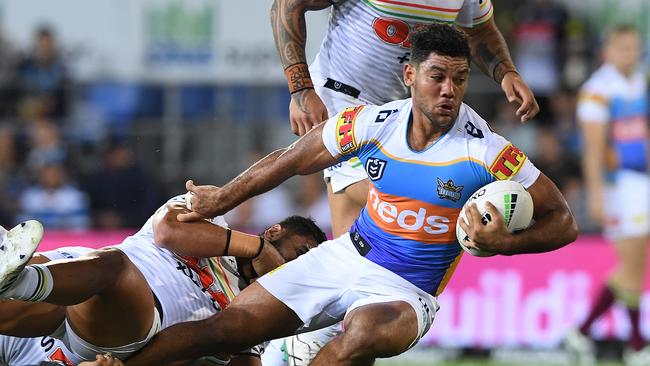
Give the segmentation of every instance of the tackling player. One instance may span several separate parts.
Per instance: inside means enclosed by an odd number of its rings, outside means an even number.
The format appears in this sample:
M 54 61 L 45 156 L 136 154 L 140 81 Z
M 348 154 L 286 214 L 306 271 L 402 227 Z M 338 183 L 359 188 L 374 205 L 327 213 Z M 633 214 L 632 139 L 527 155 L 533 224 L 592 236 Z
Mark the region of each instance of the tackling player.
M 470 239 L 467 245 L 505 255 L 551 251 L 576 239 L 577 227 L 566 202 L 555 185 L 530 162 L 520 150 L 489 129 L 487 123 L 462 102 L 469 76 L 470 52 L 465 35 L 452 26 L 435 24 L 422 27 L 411 35 L 412 49 L 411 58 L 404 68 L 404 79 L 412 94 L 412 99 L 398 100 L 381 106 L 351 107 L 313 129 L 290 147 L 273 152 L 223 187 L 186 185 L 194 194 L 191 199 L 194 212 L 179 217 L 182 221 L 198 219 L 227 211 L 249 197 L 265 192 L 294 175 L 310 174 L 355 155 L 359 158 L 372 181 L 367 204 L 350 231 L 264 276 L 243 291 L 226 310 L 205 320 L 175 325 L 157 334 L 149 344 L 127 361 L 126 365 L 154 365 L 216 352 L 230 353 L 267 340 L 344 321 L 345 332 L 322 348 L 310 365 L 372 365 L 376 357 L 388 357 L 402 353 L 414 345 L 428 331 L 438 307 L 435 297 L 445 288 L 463 252 L 455 237 L 454 228 L 461 208 L 474 190 L 497 179 L 513 179 L 527 187 L 534 201 L 534 225 L 518 233 L 509 233 L 495 206 L 487 206 L 493 220 L 483 225 L 476 206 L 470 206 L 468 222 L 460 223 Z M 460 195 L 448 195 L 436 186 L 438 179 L 453 185 Z
M 260 237 L 231 230 L 215 224 L 224 224 L 222 217 L 188 224 L 177 222 L 176 215 L 187 211 L 183 197 L 176 197 L 152 216 L 138 232 L 115 247 L 102 249 L 74 259 L 29 265 L 23 268 L 35 249 L 42 234 L 42 226 L 33 220 L 18 228 L 20 235 L 11 233 L 0 254 L 2 258 L 1 297 L 35 303 L 20 303 L 26 313 L 35 308 L 47 310 L 48 317 L 40 316 L 37 320 L 22 315 L 19 321 L 10 321 L 8 314 L 16 302 L 8 301 L 0 303 L 0 311 L 8 321 L 0 323 L 0 333 L 27 337 L 54 334 L 63 341 L 69 350 L 82 359 L 93 360 L 96 353 L 110 352 L 120 358 L 127 357 L 147 343 L 156 332 L 178 322 L 205 318 L 225 308 L 243 286 L 259 273 L 264 273 L 287 261 L 295 258 L 326 238 L 324 234 L 311 220 L 296 216 L 292 216 L 266 230 Z
M 648 173 L 648 94 L 645 76 L 638 69 L 642 51 L 641 40 L 636 30 L 629 26 L 617 26 L 610 31 L 604 44 L 604 64 L 589 78 L 580 91 L 577 114 L 582 130 L 584 144 L 583 163 L 589 198 L 589 207 L 592 218 L 603 226 L 605 236 L 614 242 L 618 260 L 618 265 L 598 295 L 587 317 L 577 330 L 570 332 L 565 341 L 566 346 L 577 354 L 582 364 L 594 364 L 594 348 L 588 334 L 592 324 L 611 307 L 615 299 L 625 306 L 630 319 L 631 329 L 628 345 L 624 354 L 625 365 L 650 365 L 650 349 L 641 333 L 641 322 L 639 308 L 647 264 L 646 259 L 647 248 L 650 237 L 650 177 Z
M 402 1 L 380 0 L 275 0 L 270 14 L 275 41 L 286 75 L 291 96 L 290 117 L 292 132 L 302 136 L 314 126 L 349 106 L 365 104 L 378 105 L 409 97 L 409 89 L 402 80 L 402 69 L 411 56 L 409 32 L 419 26 L 435 22 L 452 23 L 461 27 L 467 35 L 475 64 L 488 76 L 499 83 L 509 101 L 521 104 L 516 113 L 524 122 L 535 116 L 540 111 L 532 93 L 518 74 L 512 61 L 506 44 L 494 21 L 492 0 L 412 0 Z M 324 171 L 330 209 L 333 236 L 337 237 L 348 231 L 366 203 L 368 192 L 368 178 L 359 159 L 353 156 L 349 161 L 340 162 Z M 305 12 L 331 8 L 328 30 L 317 55 L 308 68 L 305 53 Z M 311 336 L 302 334 L 301 340 L 288 340 L 290 349 L 310 344 L 311 353 L 329 338 L 325 334 Z M 302 359 L 304 365 L 310 358 L 309 354 L 293 355 Z

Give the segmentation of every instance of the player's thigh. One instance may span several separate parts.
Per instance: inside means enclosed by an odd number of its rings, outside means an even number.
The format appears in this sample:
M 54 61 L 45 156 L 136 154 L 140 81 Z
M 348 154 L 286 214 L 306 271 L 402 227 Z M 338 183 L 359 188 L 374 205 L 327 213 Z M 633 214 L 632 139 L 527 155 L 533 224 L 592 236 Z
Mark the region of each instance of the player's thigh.
M 376 357 L 390 357 L 401 353 L 409 349 L 419 338 L 419 320 L 413 307 L 405 301 L 394 301 L 382 303 L 368 304 L 355 309 L 348 314 L 345 319 L 345 331 L 342 336 L 344 344 L 352 356 L 361 354 Z
M 352 184 L 341 191 L 333 193 L 331 183 L 327 183 L 328 198 L 331 214 L 332 227 L 333 231 L 333 236 L 337 237 L 348 231 L 365 205 L 368 191 L 368 180 L 366 179 Z
M 54 332 L 61 324 L 65 317 L 65 308 L 61 306 L 45 303 L 38 303 L 13 300 L 2 300 L 0 303 L 0 334 L 9 335 L 19 337 L 32 337 L 48 335 Z M 37 253 L 30 259 L 29 264 L 42 264 L 50 260 L 46 257 Z
M 70 325 L 78 336 L 90 343 L 109 347 L 118 346 L 139 341 L 145 338 L 149 332 L 153 323 L 155 303 L 151 290 L 143 275 L 123 251 L 113 248 L 90 253 L 90 257 L 97 258 L 98 270 L 111 270 L 118 271 L 117 278 L 98 294 L 79 304 L 67 307 L 67 318 Z

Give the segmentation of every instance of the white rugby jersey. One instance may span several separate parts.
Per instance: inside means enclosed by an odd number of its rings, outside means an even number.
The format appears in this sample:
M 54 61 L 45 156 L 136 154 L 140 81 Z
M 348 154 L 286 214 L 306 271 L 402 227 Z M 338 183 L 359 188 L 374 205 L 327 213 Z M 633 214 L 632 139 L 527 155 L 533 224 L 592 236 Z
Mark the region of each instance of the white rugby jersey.
M 455 23 L 463 27 L 469 28 L 485 22 L 491 18 L 493 11 L 491 0 L 409 0 L 402 1 L 389 0 L 332 0 L 333 4 L 328 30 L 318 54 L 309 69 L 312 75 L 323 79 L 330 78 L 361 90 L 360 98 L 372 104 L 380 105 L 390 101 L 407 97 L 408 91 L 403 82 L 403 67 L 410 55 L 409 32 L 419 24 L 427 24 L 435 22 Z
M 36 366 L 43 361 L 59 362 L 61 365 L 72 366 L 79 364 L 83 360 L 69 351 L 61 341 L 48 336 L 33 338 L 23 338 L 0 335 L 0 366 Z
M 399 275 L 433 296 L 440 294 L 453 273 L 462 253 L 455 234 L 456 223 L 462 207 L 472 194 L 481 187 L 496 180 L 513 179 L 528 189 L 537 179 L 540 172 L 519 149 L 491 130 L 485 121 L 467 105 L 463 104 L 452 128 L 425 150 L 414 152 L 407 143 L 407 134 L 412 105 L 412 99 L 394 101 L 381 106 L 361 106 L 348 108 L 326 122 L 323 132 L 323 141 L 330 154 L 344 160 L 356 155 L 361 161 L 369 178 L 369 191 L 366 205 L 353 225 L 351 231 L 357 231 L 371 246 L 366 258 Z M 507 198 L 509 204 L 516 204 L 516 195 Z
M 159 300 L 163 310 L 162 329 L 181 322 L 205 319 L 222 309 L 239 293 L 239 279 L 237 275 L 237 265 L 234 257 L 196 258 L 181 258 L 170 251 L 155 244 L 151 217 L 136 234 L 125 239 L 122 244 L 115 246 L 127 254 L 129 258 L 143 274 L 153 292 Z M 223 226 L 228 226 L 222 216 L 211 220 L 212 223 Z M 184 196 L 176 196 L 169 201 L 184 202 Z
M 648 96 L 647 85 L 644 75 L 637 71 L 628 79 L 612 65 L 604 64 L 584 83 L 579 94 L 577 112 L 578 119 L 584 123 L 604 123 L 609 124 L 609 143 L 617 154 L 620 169 L 628 169 L 647 173 L 648 167 L 647 153 L 648 147 Z

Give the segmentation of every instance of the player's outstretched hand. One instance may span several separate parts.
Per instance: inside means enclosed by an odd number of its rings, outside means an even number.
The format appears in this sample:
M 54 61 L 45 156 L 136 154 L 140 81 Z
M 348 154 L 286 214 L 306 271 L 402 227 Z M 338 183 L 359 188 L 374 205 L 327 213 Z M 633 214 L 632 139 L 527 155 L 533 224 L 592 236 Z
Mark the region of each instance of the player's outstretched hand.
M 219 214 L 217 205 L 220 188 L 216 186 L 208 185 L 196 186 L 192 180 L 188 180 L 186 183 L 186 188 L 188 192 L 186 196 L 186 204 L 188 209 L 192 211 L 188 213 L 182 213 L 177 216 L 178 221 L 185 222 L 203 220 L 201 219 L 214 217 Z
M 124 366 L 124 364 L 118 359 L 109 354 L 105 354 L 101 355 L 96 355 L 96 361 L 88 361 L 80 363 L 79 366 Z
M 518 73 L 514 72 L 507 72 L 504 76 L 501 82 L 501 86 L 509 102 L 517 102 L 520 106 L 516 112 L 516 114 L 520 119 L 522 123 L 530 120 L 537 115 L 539 111 L 539 107 L 532 91 L 528 87 Z
M 508 248 L 504 245 L 511 234 L 508 230 L 504 220 L 494 205 L 489 202 L 485 202 L 487 213 L 483 219 L 480 214 L 478 209 L 475 203 L 470 204 L 466 209 L 467 222 L 459 217 L 461 227 L 470 239 L 463 244 L 467 247 L 474 248 L 494 253 L 505 254 L 509 252 Z
M 290 119 L 292 132 L 297 135 L 301 136 L 309 132 L 312 128 L 328 118 L 328 113 L 326 107 L 314 90 L 315 89 L 305 89 L 292 94 L 290 105 Z

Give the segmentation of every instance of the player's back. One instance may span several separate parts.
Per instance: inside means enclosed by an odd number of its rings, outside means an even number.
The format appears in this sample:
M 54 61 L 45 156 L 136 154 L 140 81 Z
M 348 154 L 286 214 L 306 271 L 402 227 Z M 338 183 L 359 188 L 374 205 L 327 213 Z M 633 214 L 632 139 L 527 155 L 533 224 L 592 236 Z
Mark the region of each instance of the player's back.
M 152 291 L 160 302 L 163 312 L 162 327 L 164 328 L 182 321 L 200 320 L 208 317 L 225 307 L 239 291 L 238 284 L 239 278 L 235 275 L 237 266 L 234 257 L 198 258 L 181 258 L 170 251 L 159 246 L 154 241 L 153 222 L 153 215 L 137 233 L 125 239 L 122 244 L 115 246 L 125 252 L 131 261 L 142 272 Z M 214 224 L 225 226 L 226 224 L 222 217 L 218 217 L 210 221 Z M 184 202 L 184 196 L 177 196 L 167 202 Z
M 361 98 L 372 104 L 380 105 L 389 101 L 408 97 L 408 90 L 402 82 L 402 69 L 410 54 L 409 32 L 419 23 L 446 22 L 455 22 L 466 27 L 472 27 L 490 19 L 492 12 L 491 0 L 416 0 L 404 1 L 382 0 L 349 0 L 334 2 L 328 30 L 318 55 L 310 67 L 311 74 L 323 78 L 330 78 L 361 90 Z

